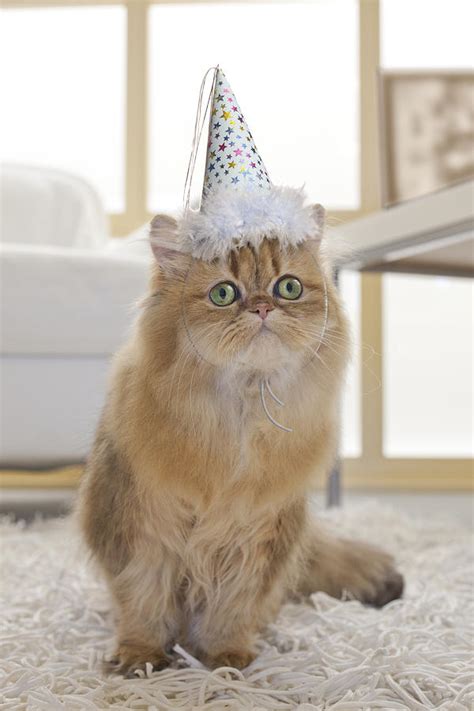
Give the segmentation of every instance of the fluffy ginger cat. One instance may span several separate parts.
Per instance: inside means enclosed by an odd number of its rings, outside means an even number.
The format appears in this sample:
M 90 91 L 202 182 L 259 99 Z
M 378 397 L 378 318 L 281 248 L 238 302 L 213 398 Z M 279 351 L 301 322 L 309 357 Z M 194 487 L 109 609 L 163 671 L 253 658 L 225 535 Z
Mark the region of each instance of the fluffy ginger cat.
M 338 598 L 345 592 L 362 602 L 379 606 L 402 595 L 403 583 L 389 556 L 371 545 L 335 538 L 319 529 L 308 513 L 308 498 L 315 480 L 323 482 L 335 457 L 339 431 L 339 400 L 348 354 L 348 326 L 331 277 L 331 268 L 318 237 L 324 210 L 314 207 L 315 239 L 285 249 L 269 235 L 257 248 L 245 245 L 211 261 L 198 260 L 173 248 L 178 225 L 171 217 L 159 216 L 152 221 L 151 243 L 156 257 L 150 291 L 132 337 L 116 358 L 112 383 L 80 492 L 79 515 L 85 539 L 105 574 L 117 611 L 118 645 L 112 669 L 129 675 L 149 662 L 158 670 L 169 664 L 172 647 L 177 641 L 211 668 L 222 665 L 245 667 L 255 658 L 258 633 L 289 596 L 323 591 Z

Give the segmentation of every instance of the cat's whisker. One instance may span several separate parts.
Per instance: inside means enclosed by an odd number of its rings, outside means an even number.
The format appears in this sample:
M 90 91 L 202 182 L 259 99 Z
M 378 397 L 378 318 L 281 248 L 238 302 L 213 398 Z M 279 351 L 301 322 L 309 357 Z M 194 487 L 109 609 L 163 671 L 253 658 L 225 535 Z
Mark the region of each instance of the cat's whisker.
M 196 420 L 195 415 L 196 410 L 193 406 L 193 388 L 194 378 L 196 373 L 198 369 L 198 363 L 195 363 L 191 373 L 191 377 L 188 389 L 188 397 L 189 409 L 191 416 L 192 425 L 194 436 L 197 436 Z
M 175 386 L 177 378 L 181 375 L 184 366 L 189 358 L 191 350 L 189 349 L 182 349 L 179 353 L 177 361 L 173 364 L 172 371 L 172 376 L 169 383 L 168 394 L 168 403 L 171 407 L 171 398 L 176 395 L 176 390 Z
M 230 323 L 225 330 L 219 340 L 219 344 L 227 338 L 230 341 L 229 346 L 232 342 L 232 339 L 238 334 L 242 335 L 243 337 L 247 335 L 247 331 L 250 330 L 248 326 L 239 325 L 237 321 Z
M 345 354 L 345 350 L 343 349 L 339 349 L 333 344 L 329 341 L 323 339 L 321 343 L 322 347 L 329 349 L 330 351 L 336 355 L 340 356 Z M 335 344 L 338 345 L 340 344 Z
M 173 377 L 170 383 L 168 393 L 168 405 L 171 409 L 175 409 L 173 402 L 176 407 L 176 399 L 180 394 L 180 386 L 182 377 L 192 353 L 192 349 L 186 350 L 184 348 L 177 361 L 174 367 Z
M 316 345 L 316 349 L 319 350 L 324 343 L 325 335 L 324 329 L 322 329 L 318 332 L 300 327 L 298 331 L 298 335 L 308 337 L 314 339 Z
M 334 346 L 342 345 L 347 345 L 356 348 L 357 345 L 354 346 L 350 338 L 342 338 L 337 340 L 336 343 L 331 343 L 332 336 L 325 336 L 321 342 L 321 346 L 327 348 L 336 355 L 340 356 L 344 356 L 344 352 L 339 350 Z M 364 347 L 372 351 L 369 357 L 370 358 L 362 359 L 362 364 L 369 374 L 376 380 L 376 384 L 371 388 L 362 392 L 363 395 L 369 394 L 380 389 L 381 385 L 380 379 L 374 371 L 368 366 L 368 362 L 376 353 L 374 349 L 369 346 Z M 316 339 L 318 335 L 313 332 L 307 332 L 309 335 L 313 335 Z M 306 347 L 314 353 L 310 346 Z M 322 363 L 323 359 L 319 355 L 319 359 Z
M 351 346 L 353 342 L 352 339 L 348 338 L 340 338 L 331 334 L 325 334 L 325 340 L 335 343 L 343 345 Z
M 328 336 L 333 339 L 336 339 L 342 342 L 345 342 L 353 346 L 354 349 L 363 350 L 368 350 L 371 356 L 374 355 L 380 356 L 380 353 L 376 351 L 372 345 L 366 343 L 360 339 L 356 337 L 349 338 L 337 333 L 334 329 L 328 327 Z
M 329 367 L 318 351 L 313 349 L 309 346 L 308 345 L 308 350 L 312 353 L 314 357 L 322 363 L 331 375 L 331 376 L 335 376 L 333 372 Z
M 337 341 L 335 345 L 339 345 L 339 342 L 348 345 L 354 353 L 358 352 L 361 356 L 361 361 L 364 366 L 368 368 L 368 363 L 375 357 L 379 357 L 382 355 L 371 345 L 363 342 L 356 339 L 336 339 L 332 336 L 328 337 L 333 341 Z
M 190 342 L 191 348 L 182 350 L 179 355 L 178 359 L 173 367 L 173 377 L 170 383 L 168 393 L 169 393 L 168 402 L 169 406 L 171 406 L 172 399 L 180 395 L 181 384 L 182 378 L 190 358 L 193 356 L 199 356 L 199 352 L 193 341 Z M 197 333 L 198 338 L 204 337 L 216 326 L 213 324 L 206 324 L 203 328 L 198 330 Z M 197 362 L 195 366 L 197 368 Z
M 351 343 L 350 340 L 346 339 L 339 341 L 334 341 L 330 335 L 321 331 L 317 332 L 312 330 L 301 329 L 300 332 L 306 335 L 315 339 L 315 341 L 319 341 L 319 347 L 325 346 L 331 349 L 335 353 L 339 355 L 342 352 L 338 350 L 333 346 L 338 346 L 345 345 L 350 346 Z
M 230 329 L 229 327 L 226 329 L 224 331 L 221 335 L 217 343 L 217 348 L 219 349 L 223 344 L 226 339 L 232 339 L 232 337 L 238 329 L 234 326 L 234 328 Z

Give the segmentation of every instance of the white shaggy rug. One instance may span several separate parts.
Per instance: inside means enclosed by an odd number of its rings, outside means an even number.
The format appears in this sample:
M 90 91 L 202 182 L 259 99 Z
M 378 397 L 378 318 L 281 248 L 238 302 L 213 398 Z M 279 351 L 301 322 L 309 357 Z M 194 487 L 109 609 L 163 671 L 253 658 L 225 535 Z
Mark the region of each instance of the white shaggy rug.
M 382 544 L 396 555 L 407 582 L 405 597 L 379 610 L 364 607 L 356 601 L 340 602 L 318 593 L 309 605 L 287 605 L 265 635 L 259 657 L 244 673 L 227 667 L 210 672 L 191 659 L 183 657 L 174 668 L 135 679 L 102 676 L 100 662 L 105 652 L 111 651 L 113 634 L 105 589 L 80 552 L 70 521 L 36 522 L 29 527 L 4 521 L 1 527 L 3 618 L 1 664 L 3 709 L 54 710 L 113 709 L 247 711 L 298 709 L 304 711 L 328 709 L 364 711 L 406 709 L 443 709 L 447 711 L 461 711 L 474 708 L 472 576 L 472 538 L 468 530 L 437 520 L 415 520 L 373 504 L 323 514 L 333 527 Z

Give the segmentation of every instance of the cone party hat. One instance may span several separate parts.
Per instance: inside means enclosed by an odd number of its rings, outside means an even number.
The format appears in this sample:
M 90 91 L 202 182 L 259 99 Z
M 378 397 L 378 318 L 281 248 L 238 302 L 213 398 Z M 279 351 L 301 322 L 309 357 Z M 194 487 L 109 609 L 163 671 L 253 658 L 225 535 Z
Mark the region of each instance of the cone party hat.
M 263 161 L 258 152 L 254 140 L 235 96 L 224 74 L 221 69 L 217 69 L 211 106 L 204 188 L 204 198 L 208 191 L 219 186 L 238 187 L 245 186 L 248 190 L 255 186 L 259 189 L 270 189 L 270 180 Z
M 178 238 L 182 249 L 191 253 L 194 257 L 207 260 L 225 256 L 232 250 L 247 245 L 258 247 L 265 238 L 279 240 L 283 248 L 291 245 L 295 246 L 307 239 L 319 239 L 321 230 L 311 206 L 305 204 L 303 190 L 273 185 L 234 93 L 222 70 L 218 66 L 213 70 L 213 82 L 210 99 L 208 141 L 200 211 L 189 209 L 187 201 L 183 218 L 180 222 Z M 200 134 L 197 130 L 200 114 L 199 103 L 195 135 L 187 181 L 189 201 L 190 188 Z M 200 102 L 201 102 L 206 75 L 201 86 Z

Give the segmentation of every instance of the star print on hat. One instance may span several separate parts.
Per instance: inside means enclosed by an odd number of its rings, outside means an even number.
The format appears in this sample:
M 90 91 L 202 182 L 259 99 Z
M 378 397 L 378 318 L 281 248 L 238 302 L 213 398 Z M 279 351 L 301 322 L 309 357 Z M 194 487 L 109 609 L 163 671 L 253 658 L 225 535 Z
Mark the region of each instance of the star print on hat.
M 204 188 L 204 196 L 211 190 L 220 186 L 244 186 L 249 189 L 255 188 L 268 190 L 272 186 L 266 169 L 236 98 L 222 70 L 217 67 L 211 107 Z

